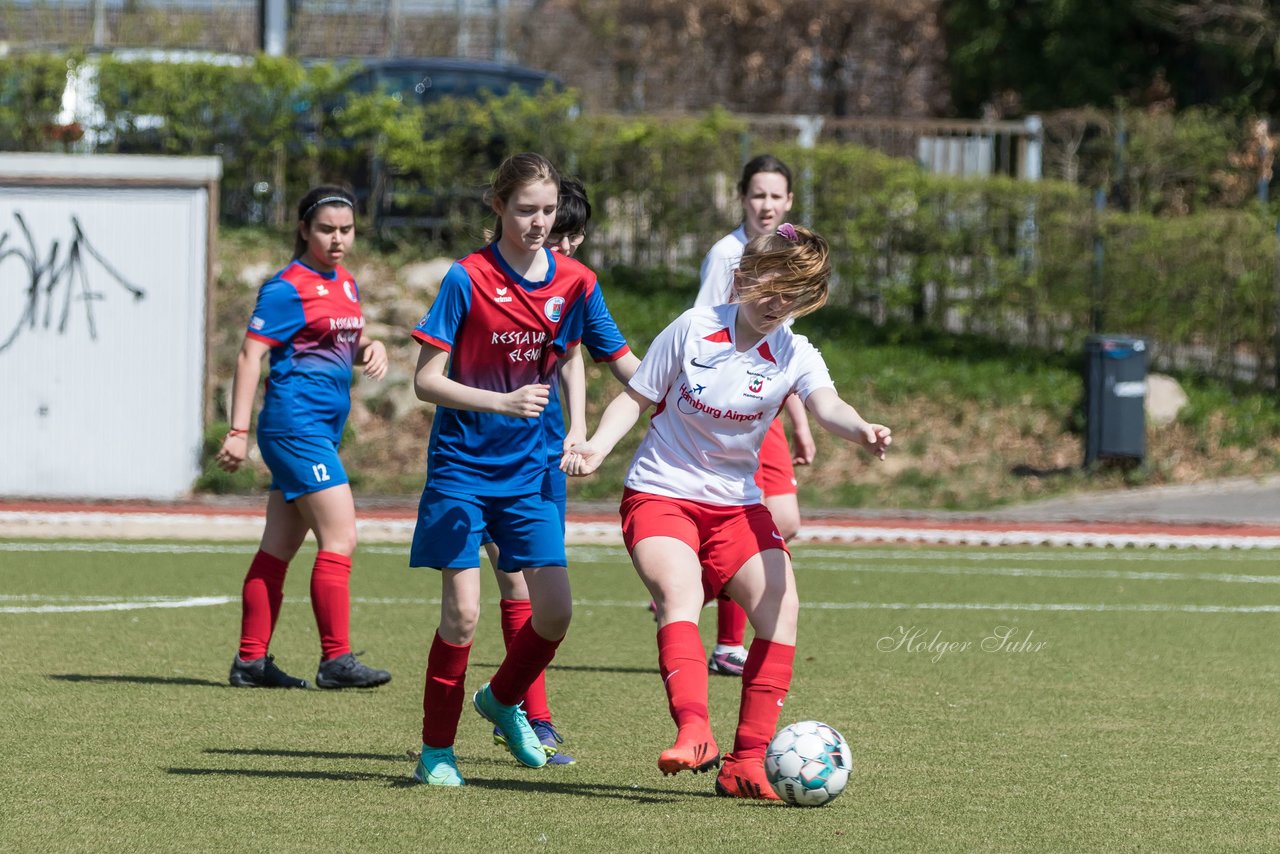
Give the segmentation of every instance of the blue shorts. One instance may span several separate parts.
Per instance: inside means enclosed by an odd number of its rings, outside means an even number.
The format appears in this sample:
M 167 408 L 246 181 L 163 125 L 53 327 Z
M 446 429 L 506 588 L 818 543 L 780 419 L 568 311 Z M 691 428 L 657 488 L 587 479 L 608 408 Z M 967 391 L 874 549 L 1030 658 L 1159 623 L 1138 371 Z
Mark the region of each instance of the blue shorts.
M 567 509 L 567 476 L 557 468 L 552 468 L 548 474 L 545 483 L 550 492 L 550 497 L 558 506 L 562 535 L 564 534 Z M 481 534 L 481 545 L 494 542 L 487 528 Z
M 489 531 L 500 552 L 499 569 L 508 572 L 518 571 L 528 567 L 567 566 L 563 518 L 558 504 L 547 494 L 537 493 L 514 496 L 474 496 L 427 488 L 421 498 L 410 554 L 409 566 L 458 569 L 480 567 L 479 553 L 483 534 Z
M 281 490 L 286 501 L 292 501 L 300 496 L 348 483 L 348 476 L 338 455 L 338 444 L 325 437 L 289 437 L 270 435 L 259 435 L 256 440 L 262 456 L 272 475 L 271 490 Z

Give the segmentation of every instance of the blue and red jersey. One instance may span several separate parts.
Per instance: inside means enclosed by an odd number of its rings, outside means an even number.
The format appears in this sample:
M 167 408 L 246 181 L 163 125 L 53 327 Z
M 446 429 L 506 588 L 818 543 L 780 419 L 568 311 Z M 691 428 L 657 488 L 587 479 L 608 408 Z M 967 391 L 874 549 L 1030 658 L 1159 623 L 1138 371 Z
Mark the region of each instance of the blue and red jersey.
M 331 273 L 319 273 L 296 260 L 262 285 L 246 335 L 270 345 L 270 370 L 257 430 L 260 435 L 320 436 L 339 441 L 351 406 L 350 390 L 352 371 L 364 324 L 357 285 L 349 272 L 339 266 Z
M 448 375 L 451 380 L 476 388 L 505 393 L 533 383 L 550 384 L 552 399 L 558 398 L 558 363 L 566 351 L 581 342 L 589 294 L 596 288 L 594 274 L 579 262 L 546 250 L 548 267 L 545 279 L 533 282 L 518 276 L 502 257 L 494 244 L 451 265 L 432 307 L 413 332 L 414 338 L 450 353 Z M 440 407 L 436 410 L 428 453 L 428 488 L 488 496 L 520 495 L 539 491 L 547 475 L 550 407 L 535 419 Z M 555 412 L 563 436 L 563 416 Z
M 595 362 L 614 362 L 628 353 L 630 349 L 608 308 L 599 284 L 593 279 L 586 299 L 582 343 Z M 559 396 L 555 396 L 549 402 L 542 418 L 548 434 L 548 462 L 553 471 L 558 472 L 566 430 L 565 421 Z

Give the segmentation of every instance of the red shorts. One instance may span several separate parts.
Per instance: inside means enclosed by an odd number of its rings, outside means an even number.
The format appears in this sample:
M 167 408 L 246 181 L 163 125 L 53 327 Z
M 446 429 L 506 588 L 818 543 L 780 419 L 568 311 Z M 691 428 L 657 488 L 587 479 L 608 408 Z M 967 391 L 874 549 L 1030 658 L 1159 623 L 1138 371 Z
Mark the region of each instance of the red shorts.
M 790 449 L 781 418 L 775 418 L 771 423 L 761 446 L 759 457 L 759 465 L 755 475 L 755 481 L 766 497 L 787 494 L 794 494 L 798 491 Z
M 620 508 L 624 541 L 628 551 L 632 551 L 637 543 L 649 537 L 661 536 L 679 539 L 696 552 L 701 563 L 704 601 L 720 597 L 724 587 L 745 563 L 756 555 L 770 549 L 789 551 L 778 531 L 771 514 L 763 504 L 745 505 L 720 505 L 663 496 L 626 489 Z

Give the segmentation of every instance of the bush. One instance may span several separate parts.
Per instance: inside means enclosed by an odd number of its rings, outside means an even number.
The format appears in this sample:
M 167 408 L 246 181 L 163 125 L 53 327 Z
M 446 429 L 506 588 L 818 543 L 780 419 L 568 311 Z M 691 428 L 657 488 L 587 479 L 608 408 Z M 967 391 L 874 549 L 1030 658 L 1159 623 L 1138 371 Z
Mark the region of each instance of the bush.
M 19 54 L 0 56 L 0 150 L 35 151 L 61 151 L 79 139 L 83 132 L 83 128 L 62 125 L 58 120 L 68 71 L 77 61 L 73 55 Z
M 799 200 L 792 219 L 814 223 L 832 244 L 835 301 L 889 329 L 914 328 L 966 333 L 1052 350 L 1077 350 L 1099 316 L 1112 331 L 1148 336 L 1158 356 L 1214 375 L 1268 384 L 1276 378 L 1277 242 L 1270 218 L 1255 207 L 1213 207 L 1240 199 L 1239 123 L 1221 114 L 1199 111 L 1178 115 L 1124 112 L 1129 138 L 1121 190 L 1135 212 L 1095 211 L 1089 191 L 1065 182 L 959 178 L 927 174 L 910 161 L 835 142 L 770 147 L 816 188 L 810 211 Z M 221 211 L 225 222 L 289 220 L 287 203 L 318 182 L 383 176 L 369 203 L 443 224 L 443 253 L 459 255 L 480 243 L 491 218 L 481 199 L 492 169 L 510 151 L 538 150 L 587 182 L 596 214 L 584 258 L 598 269 L 619 265 L 693 275 L 707 247 L 740 219 L 734 186 L 742 156 L 752 152 L 744 123 L 717 109 L 698 117 L 580 115 L 573 92 L 516 93 L 418 106 L 379 93 L 343 98 L 344 85 L 356 67 L 303 66 L 291 59 L 259 57 L 244 66 L 99 61 L 98 82 L 105 119 L 96 132 L 103 150 L 220 155 L 224 165 Z M 63 79 L 77 57 L 25 55 L 1 59 L 0 145 L 48 150 Z

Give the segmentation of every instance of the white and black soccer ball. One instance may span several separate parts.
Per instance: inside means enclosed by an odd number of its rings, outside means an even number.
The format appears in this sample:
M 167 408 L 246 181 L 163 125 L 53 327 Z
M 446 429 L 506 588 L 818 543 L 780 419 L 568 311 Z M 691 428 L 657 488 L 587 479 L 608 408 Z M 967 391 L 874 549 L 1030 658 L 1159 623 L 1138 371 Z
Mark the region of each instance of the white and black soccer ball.
M 764 763 L 766 775 L 774 790 L 784 802 L 798 806 L 819 806 L 829 802 L 844 790 L 852 770 L 852 752 L 847 742 L 839 732 L 827 724 L 810 720 L 795 723 L 781 729 L 768 744 Z

